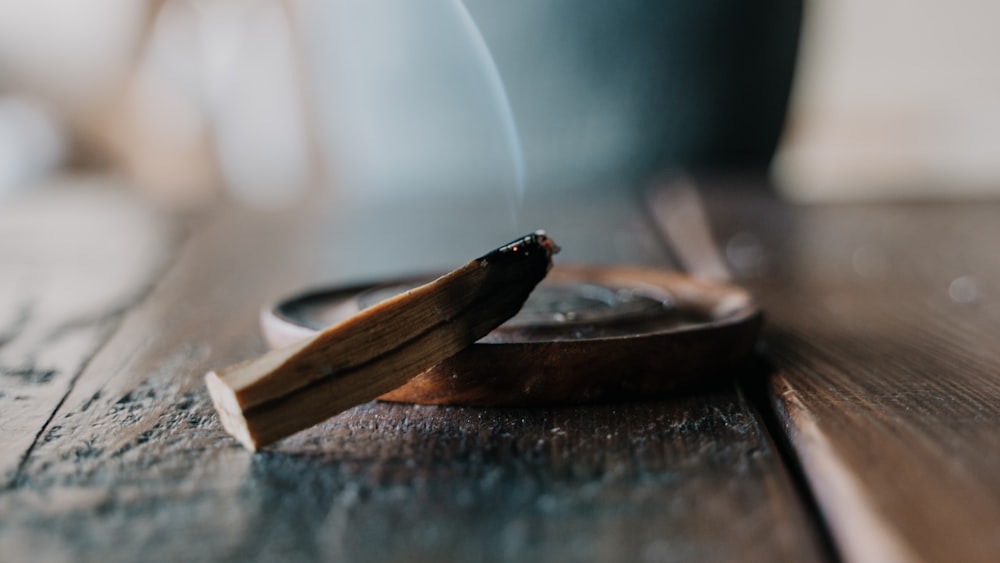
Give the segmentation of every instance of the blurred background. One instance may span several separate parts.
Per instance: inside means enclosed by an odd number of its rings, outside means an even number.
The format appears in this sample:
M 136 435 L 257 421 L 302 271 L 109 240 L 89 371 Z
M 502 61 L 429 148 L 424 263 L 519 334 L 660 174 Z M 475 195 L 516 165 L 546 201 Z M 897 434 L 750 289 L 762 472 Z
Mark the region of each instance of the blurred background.
M 1 0 L 0 5 L 0 202 L 74 174 L 104 174 L 160 205 L 188 210 L 231 199 L 256 207 L 281 207 L 319 190 L 345 202 L 374 202 L 480 190 L 521 199 L 526 191 L 641 188 L 654 175 L 682 170 L 769 173 L 788 197 L 810 201 L 855 199 L 985 197 L 1000 195 L 1000 67 L 992 60 L 1000 41 L 991 24 L 1000 16 L 1000 4 L 986 0 L 888 0 L 721 2 L 704 7 L 681 1 L 573 2 L 566 0 L 459 1 L 161 0 Z

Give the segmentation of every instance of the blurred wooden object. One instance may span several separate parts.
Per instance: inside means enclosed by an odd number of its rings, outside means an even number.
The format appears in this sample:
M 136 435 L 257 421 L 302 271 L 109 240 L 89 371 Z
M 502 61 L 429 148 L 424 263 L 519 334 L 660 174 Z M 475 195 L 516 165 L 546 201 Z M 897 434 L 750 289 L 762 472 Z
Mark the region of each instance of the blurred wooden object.
M 619 266 L 557 265 L 518 315 L 481 340 L 380 397 L 387 401 L 478 406 L 513 406 L 573 404 L 606 400 L 641 399 L 698 385 L 705 386 L 730 375 L 747 358 L 755 342 L 760 324 L 760 313 L 749 294 L 739 287 L 691 277 L 666 269 Z M 380 295 L 378 285 L 313 292 L 281 304 L 263 314 L 263 329 L 271 347 L 282 348 L 316 333 L 317 328 L 346 320 L 365 306 L 365 300 Z M 390 290 L 407 286 L 403 283 L 389 286 Z

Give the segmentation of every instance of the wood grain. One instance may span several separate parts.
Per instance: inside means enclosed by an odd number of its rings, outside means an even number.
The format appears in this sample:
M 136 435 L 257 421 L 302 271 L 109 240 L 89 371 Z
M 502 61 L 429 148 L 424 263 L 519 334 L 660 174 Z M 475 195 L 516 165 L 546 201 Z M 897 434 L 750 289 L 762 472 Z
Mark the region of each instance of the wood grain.
M 257 307 L 302 286 L 437 269 L 498 238 L 487 226 L 477 229 L 482 202 L 451 201 L 445 214 L 437 201 L 386 209 L 373 216 L 321 202 L 277 214 L 224 212 L 188 242 L 175 264 L 146 300 L 129 312 L 111 340 L 87 366 L 34 449 L 16 486 L 0 494 L 0 552 L 22 559 L 125 560 L 144 558 L 175 560 L 622 560 L 667 561 L 689 560 L 804 561 L 824 558 L 811 522 L 757 417 L 732 385 L 657 401 L 566 408 L 484 409 L 367 403 L 280 443 L 275 451 L 252 455 L 227 438 L 216 421 L 199 376 L 210 367 L 264 351 L 257 329 Z M 660 262 L 662 258 L 631 200 L 606 195 L 530 203 L 527 217 L 553 217 L 543 224 L 575 260 Z M 562 215 L 590 220 L 582 226 Z M 363 254 L 354 244 L 367 241 Z
M 68 185 L 0 204 L 0 484 L 16 478 L 17 467 L 36 440 L 55 408 L 65 397 L 82 368 L 109 335 L 123 312 L 146 293 L 157 272 L 163 267 L 177 238 L 164 218 L 143 207 L 123 193 L 79 179 Z
M 776 370 L 770 381 L 772 400 L 843 556 L 851 561 L 995 561 L 1000 553 L 1000 328 L 1000 267 L 994 245 L 1000 238 L 1000 205 L 993 203 L 965 204 L 910 204 L 819 207 L 792 207 L 746 192 L 716 191 L 710 199 L 713 218 L 732 267 L 753 288 L 768 316 L 768 344 Z

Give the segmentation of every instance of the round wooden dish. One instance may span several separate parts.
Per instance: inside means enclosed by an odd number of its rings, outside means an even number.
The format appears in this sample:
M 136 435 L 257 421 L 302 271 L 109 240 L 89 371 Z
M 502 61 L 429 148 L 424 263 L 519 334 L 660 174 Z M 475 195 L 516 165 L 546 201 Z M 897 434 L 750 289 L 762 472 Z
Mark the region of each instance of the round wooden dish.
M 669 391 L 722 376 L 752 350 L 761 322 L 761 314 L 748 292 L 734 285 L 697 279 L 677 272 L 649 268 L 577 265 L 555 267 L 518 314 L 469 348 L 414 378 L 407 384 L 379 398 L 386 401 L 483 406 L 578 403 L 602 399 L 640 397 Z M 320 290 L 293 297 L 265 310 L 261 316 L 265 338 L 271 347 L 285 347 L 388 297 L 424 282 L 426 278 Z

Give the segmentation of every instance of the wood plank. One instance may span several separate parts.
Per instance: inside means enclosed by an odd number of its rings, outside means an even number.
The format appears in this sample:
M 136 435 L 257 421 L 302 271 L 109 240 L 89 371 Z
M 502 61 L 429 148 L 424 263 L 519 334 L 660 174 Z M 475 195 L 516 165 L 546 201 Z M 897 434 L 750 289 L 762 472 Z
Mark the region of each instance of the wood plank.
M 74 178 L 0 205 L 0 353 L 0 484 L 15 478 L 17 468 L 77 376 L 120 319 L 121 314 L 144 295 L 178 239 L 166 218 L 144 207 L 121 186 L 109 186 L 105 179 Z
M 770 381 L 772 399 L 842 554 L 849 561 L 995 561 L 1000 554 L 1000 420 L 1000 268 L 994 242 L 1000 239 L 1000 205 L 995 203 L 846 205 L 829 207 L 793 207 L 748 192 L 713 191 L 709 205 L 731 265 L 753 288 L 764 306 L 770 327 L 767 336 L 776 370 Z
M 641 403 L 529 409 L 472 409 L 368 403 L 282 442 L 274 450 L 250 455 L 221 430 L 200 379 L 206 370 L 262 352 L 256 316 L 261 303 L 306 284 L 447 268 L 510 236 L 483 216 L 481 202 L 473 201 L 415 203 L 370 214 L 321 202 L 277 214 L 225 213 L 195 237 L 150 297 L 128 315 L 115 335 L 87 367 L 25 467 L 23 480 L 0 498 L 0 551 L 24 558 L 122 559 L 273 560 L 331 559 L 344 560 L 689 560 L 806 561 L 824 558 L 814 531 L 760 422 L 734 386 Z M 654 263 L 664 260 L 652 234 L 637 217 L 635 203 L 621 196 L 532 201 L 524 207 L 529 228 L 547 227 L 569 258 Z

